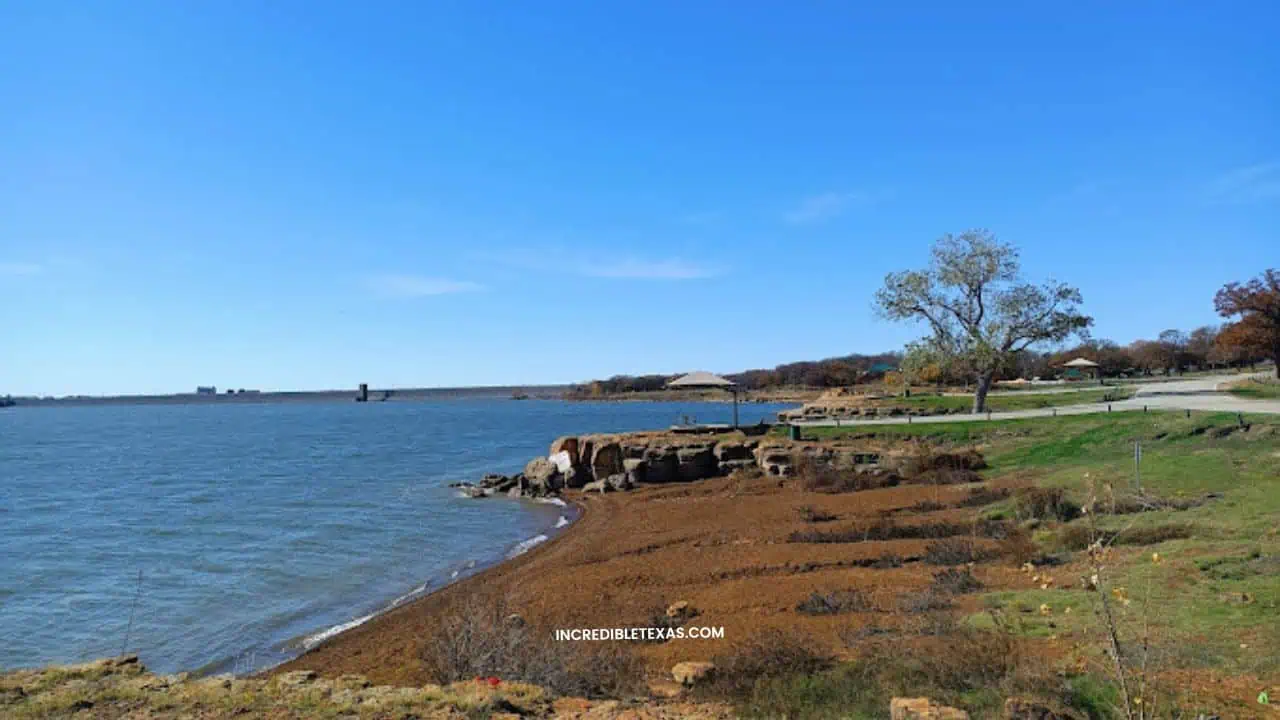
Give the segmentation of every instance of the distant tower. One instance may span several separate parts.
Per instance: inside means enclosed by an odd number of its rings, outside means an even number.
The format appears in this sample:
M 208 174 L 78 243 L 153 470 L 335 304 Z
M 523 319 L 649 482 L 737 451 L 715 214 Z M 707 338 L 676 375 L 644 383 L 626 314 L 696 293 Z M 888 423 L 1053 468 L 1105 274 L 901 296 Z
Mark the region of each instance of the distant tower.
M 359 386 L 359 392 L 357 398 L 356 397 L 357 402 L 368 402 L 368 383 L 361 383 Z

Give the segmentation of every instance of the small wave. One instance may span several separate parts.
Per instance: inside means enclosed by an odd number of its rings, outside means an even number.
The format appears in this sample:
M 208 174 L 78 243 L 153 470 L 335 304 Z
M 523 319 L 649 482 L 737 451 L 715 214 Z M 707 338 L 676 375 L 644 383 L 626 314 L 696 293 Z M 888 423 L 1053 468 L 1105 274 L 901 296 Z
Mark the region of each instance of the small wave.
M 321 642 L 360 625 L 375 617 L 376 613 L 372 613 L 344 623 L 339 624 L 317 633 L 302 640 L 302 645 L 305 650 L 310 650 Z
M 523 554 L 540 544 L 547 541 L 550 538 L 542 533 L 534 537 L 517 544 L 507 555 L 508 558 L 513 558 Z
M 411 591 L 395 599 L 391 604 L 392 608 L 397 607 L 405 602 L 418 596 L 425 592 L 430 583 L 424 583 Z
M 559 498 L 537 498 L 535 502 L 554 505 L 561 507 L 566 507 L 567 503 Z
M 569 525 L 570 521 L 566 517 L 562 515 L 558 519 L 554 527 L 557 529 L 562 528 Z

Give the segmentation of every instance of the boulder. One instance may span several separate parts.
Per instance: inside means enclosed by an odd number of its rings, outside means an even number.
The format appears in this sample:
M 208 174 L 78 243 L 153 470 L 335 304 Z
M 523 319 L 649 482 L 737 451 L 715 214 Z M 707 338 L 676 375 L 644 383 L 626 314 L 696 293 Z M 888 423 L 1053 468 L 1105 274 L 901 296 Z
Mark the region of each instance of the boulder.
M 678 479 L 683 482 L 695 481 L 717 476 L 719 471 L 718 464 L 713 449 L 709 447 L 700 447 L 695 446 L 682 448 L 677 451 L 678 465 Z
M 718 465 L 718 470 L 720 475 L 731 475 L 734 471 L 754 469 L 757 466 L 755 460 L 749 459 L 738 459 L 721 461 Z
M 750 450 L 745 443 L 733 441 L 723 441 L 714 446 L 714 453 L 716 460 L 722 463 L 726 461 L 746 459 L 750 458 L 751 454 Z
M 627 491 L 632 489 L 632 486 L 628 479 L 627 475 L 619 473 L 607 477 L 604 481 L 610 490 L 619 491 Z
M 672 603 L 666 610 L 665 613 L 668 618 L 683 620 L 697 616 L 699 613 L 688 601 L 683 600 Z
M 560 473 L 566 473 L 577 465 L 573 460 L 570 454 L 566 451 L 560 451 L 549 456 L 549 460 L 556 466 Z
M 960 709 L 933 703 L 927 698 L 902 698 L 896 697 L 891 699 L 890 711 L 891 720 L 969 720 L 968 713 Z
M 613 441 L 597 443 L 591 456 L 590 467 L 595 478 L 606 478 L 612 475 L 624 473 L 622 449 L 620 444 Z
M 557 439 L 551 444 L 548 455 L 553 456 L 563 452 L 567 454 L 571 465 L 576 465 L 580 464 L 579 446 L 579 440 L 577 437 L 565 436 Z
M 691 686 L 708 681 L 714 677 L 716 667 L 712 662 L 682 662 L 672 667 L 672 676 L 675 681 L 685 686 Z
M 779 476 L 788 476 L 794 473 L 793 465 L 794 459 L 790 448 L 783 446 L 763 446 L 758 448 L 755 453 L 758 467 L 766 473 Z
M 527 480 L 530 489 L 545 491 L 556 491 L 562 486 L 562 476 L 556 465 L 547 458 L 535 458 L 526 465 L 524 475 Z
M 631 485 L 635 486 L 647 482 L 648 461 L 642 458 L 628 458 L 623 461 L 625 474 Z
M 588 470 L 581 465 L 576 467 L 570 467 L 566 472 L 562 473 L 562 479 L 565 487 L 573 489 L 581 488 L 592 480 L 592 478 Z
M 674 482 L 679 479 L 679 459 L 675 448 L 668 446 L 650 447 L 646 452 L 645 459 L 647 463 L 646 482 L 651 483 L 665 483 Z

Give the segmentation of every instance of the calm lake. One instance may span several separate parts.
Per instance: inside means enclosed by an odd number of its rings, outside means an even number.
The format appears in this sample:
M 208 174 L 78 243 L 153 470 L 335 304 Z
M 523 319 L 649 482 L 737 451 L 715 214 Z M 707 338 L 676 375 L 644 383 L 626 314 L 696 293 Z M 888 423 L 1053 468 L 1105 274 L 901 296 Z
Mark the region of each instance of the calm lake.
M 731 405 L 700 403 L 572 403 L 556 401 L 461 400 L 438 402 L 235 404 L 14 408 L 0 410 L 0 669 L 134 652 L 154 671 L 246 672 L 278 663 L 340 628 L 516 553 L 573 518 L 559 505 L 502 499 L 467 500 L 448 484 L 478 479 L 486 472 L 515 472 L 559 435 L 661 428 L 690 415 L 702 422 L 729 422 Z M 741 422 L 772 420 L 784 404 L 742 405 Z

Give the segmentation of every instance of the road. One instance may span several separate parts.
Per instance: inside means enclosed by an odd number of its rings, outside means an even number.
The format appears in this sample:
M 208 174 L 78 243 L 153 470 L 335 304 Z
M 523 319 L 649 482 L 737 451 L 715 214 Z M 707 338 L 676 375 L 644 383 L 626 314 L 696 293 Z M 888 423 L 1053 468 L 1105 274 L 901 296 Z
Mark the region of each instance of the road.
M 845 419 L 826 418 L 801 421 L 793 423 L 805 427 L 903 424 L 909 421 L 914 424 L 949 422 L 970 422 L 981 419 L 995 420 L 1089 414 L 1103 412 L 1147 409 L 1280 414 L 1280 400 L 1255 400 L 1238 397 L 1217 389 L 1222 384 L 1250 377 L 1237 374 L 1201 377 L 1196 379 L 1139 386 L 1135 395 L 1131 399 L 1109 403 L 1090 403 L 1057 407 L 992 413 L 988 416 L 958 415 L 945 415 L 909 418 L 901 417 L 854 421 Z

